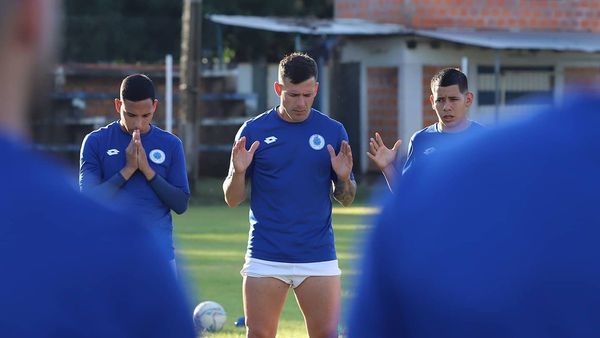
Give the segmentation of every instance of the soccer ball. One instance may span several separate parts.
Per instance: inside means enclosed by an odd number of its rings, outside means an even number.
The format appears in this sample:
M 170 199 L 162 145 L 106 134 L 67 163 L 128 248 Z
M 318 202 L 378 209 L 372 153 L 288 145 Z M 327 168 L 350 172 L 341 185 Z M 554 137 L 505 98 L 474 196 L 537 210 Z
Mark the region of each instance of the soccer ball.
M 193 317 L 194 324 L 197 330 L 200 331 L 216 332 L 220 331 L 223 327 L 226 321 L 226 313 L 223 307 L 219 304 L 215 302 L 211 301 L 204 301 L 197 305 L 194 310 Z

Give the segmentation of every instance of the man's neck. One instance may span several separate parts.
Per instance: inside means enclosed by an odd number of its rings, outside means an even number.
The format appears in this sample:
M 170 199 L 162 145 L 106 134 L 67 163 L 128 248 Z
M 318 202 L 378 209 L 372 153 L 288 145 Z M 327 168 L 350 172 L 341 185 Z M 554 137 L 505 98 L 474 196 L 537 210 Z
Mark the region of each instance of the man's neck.
M 471 120 L 467 119 L 464 120 L 464 121 L 459 124 L 452 127 L 444 126 L 444 124 L 440 122 L 437 122 L 437 127 L 438 131 L 445 133 L 459 133 L 469 128 L 472 122 Z
M 280 105 L 277 108 L 277 112 L 282 119 L 288 122 L 296 122 L 290 114 Z
M 286 109 L 284 109 L 282 105 L 280 105 L 276 107 L 276 111 L 280 117 L 282 119 L 287 122 L 294 123 L 298 123 L 302 122 L 306 120 L 310 117 L 311 113 L 309 110 L 309 114 L 304 119 L 300 120 L 296 118 L 295 118 L 288 113 Z

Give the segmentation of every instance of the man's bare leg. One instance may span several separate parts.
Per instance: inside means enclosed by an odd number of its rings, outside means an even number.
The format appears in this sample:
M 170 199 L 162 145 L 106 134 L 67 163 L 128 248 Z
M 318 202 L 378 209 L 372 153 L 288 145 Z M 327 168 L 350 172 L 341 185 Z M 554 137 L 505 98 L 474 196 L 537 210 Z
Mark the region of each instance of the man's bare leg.
M 279 318 L 289 291 L 289 285 L 278 279 L 267 277 L 244 277 L 243 282 L 243 290 L 244 310 L 246 323 L 247 337 L 252 338 L 275 338 L 277 330 Z
M 296 298 L 304 316 L 309 337 L 314 338 L 327 338 L 338 337 L 337 330 L 339 320 L 341 291 L 340 280 L 340 276 L 317 276 L 308 278 L 304 281 L 294 290 Z

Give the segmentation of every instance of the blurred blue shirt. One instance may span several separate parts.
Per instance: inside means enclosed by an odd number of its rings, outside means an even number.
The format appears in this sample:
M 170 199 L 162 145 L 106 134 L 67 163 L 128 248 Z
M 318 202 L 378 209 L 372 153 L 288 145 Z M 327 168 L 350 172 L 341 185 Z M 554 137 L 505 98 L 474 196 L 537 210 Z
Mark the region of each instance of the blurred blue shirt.
M 600 245 L 600 215 L 598 208 L 600 185 L 600 140 L 598 130 L 600 123 L 600 98 L 588 96 L 574 96 L 560 108 L 548 110 L 524 122 L 490 131 L 460 144 L 433 159 L 433 163 L 408 173 L 395 187 L 396 192 L 386 204 L 369 239 L 349 321 L 349 337 L 593 337 L 600 333 Z
M 189 308 L 168 264 L 167 257 L 159 248 L 149 231 L 128 217 L 98 205 L 69 185 L 63 172 L 35 153 L 0 136 L 0 150 L 4 158 L 0 171 L 0 213 L 2 217 L 0 230 L 0 337 L 129 337 L 195 337 Z

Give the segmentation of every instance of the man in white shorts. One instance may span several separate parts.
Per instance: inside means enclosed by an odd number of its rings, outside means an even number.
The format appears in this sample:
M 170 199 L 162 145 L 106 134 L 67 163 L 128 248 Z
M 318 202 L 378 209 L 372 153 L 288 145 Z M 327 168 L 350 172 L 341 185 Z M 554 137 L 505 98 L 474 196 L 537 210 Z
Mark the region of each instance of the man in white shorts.
M 316 62 L 306 54 L 294 53 L 280 61 L 278 81 L 273 86 L 280 99 L 280 105 L 244 123 L 238 132 L 232 151 L 229 173 L 223 184 L 226 203 L 232 207 L 239 205 L 245 198 L 246 178 L 251 180 L 250 231 L 245 265 L 242 270 L 244 305 L 248 337 L 276 337 L 279 317 L 291 286 L 304 316 L 309 337 L 337 337 L 340 303 L 340 272 L 336 255 L 331 220 L 331 195 L 344 206 L 350 205 L 354 199 L 356 186 L 352 173 L 352 155 L 346 131 L 341 124 L 311 107 L 318 89 Z

